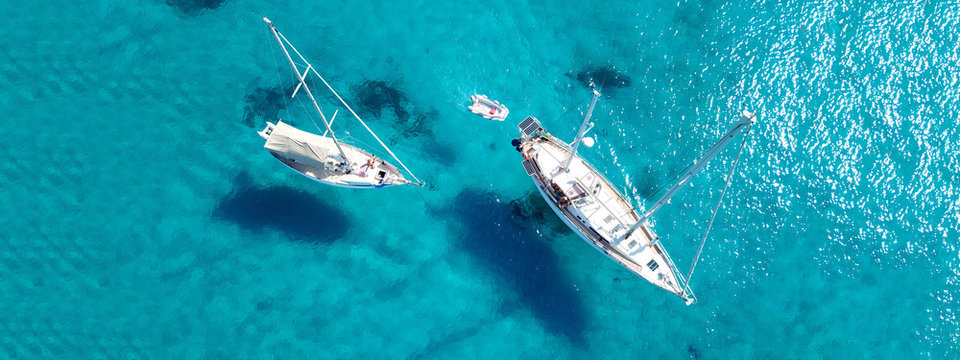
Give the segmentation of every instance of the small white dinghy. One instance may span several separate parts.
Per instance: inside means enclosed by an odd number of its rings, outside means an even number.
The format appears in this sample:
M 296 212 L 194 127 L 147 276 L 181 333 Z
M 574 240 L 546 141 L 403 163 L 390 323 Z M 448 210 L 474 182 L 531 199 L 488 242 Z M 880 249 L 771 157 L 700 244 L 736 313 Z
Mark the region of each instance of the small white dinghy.
M 499 103 L 499 101 L 489 99 L 486 95 L 476 94 L 471 97 L 472 105 L 468 107 L 470 111 L 487 119 L 501 121 L 505 120 L 505 119 L 509 113 L 507 107 Z

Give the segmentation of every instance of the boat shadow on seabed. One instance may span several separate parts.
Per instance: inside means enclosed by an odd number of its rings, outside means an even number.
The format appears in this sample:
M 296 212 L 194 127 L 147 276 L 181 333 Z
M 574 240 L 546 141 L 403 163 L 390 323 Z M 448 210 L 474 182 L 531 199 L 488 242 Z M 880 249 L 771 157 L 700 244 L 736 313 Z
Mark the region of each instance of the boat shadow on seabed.
M 560 266 L 556 256 L 543 240 L 528 226 L 524 226 L 524 220 L 515 214 L 511 205 L 498 201 L 495 193 L 469 189 L 461 192 L 452 203 L 453 220 L 462 225 L 465 231 L 462 235 L 460 244 L 469 254 L 490 267 L 500 280 L 514 288 L 522 303 L 528 307 L 532 314 L 547 330 L 565 337 L 575 344 L 581 346 L 585 344 L 584 333 L 587 315 L 573 281 Z
M 330 243 L 346 236 L 350 228 L 350 219 L 337 208 L 326 201 L 305 191 L 286 186 L 269 186 L 263 187 L 253 183 L 247 173 L 242 172 L 234 178 L 234 189 L 218 202 L 212 213 L 214 219 L 229 221 L 248 231 L 261 232 L 268 228 L 280 231 L 292 239 L 307 243 Z

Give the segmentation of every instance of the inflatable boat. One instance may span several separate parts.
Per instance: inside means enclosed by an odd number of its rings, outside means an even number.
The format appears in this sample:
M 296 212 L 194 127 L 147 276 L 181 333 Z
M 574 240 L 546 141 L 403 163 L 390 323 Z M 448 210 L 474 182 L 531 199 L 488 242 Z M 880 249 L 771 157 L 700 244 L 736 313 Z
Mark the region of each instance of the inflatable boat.
M 505 120 L 505 119 L 509 113 L 507 107 L 494 100 L 489 99 L 486 95 L 474 94 L 476 95 L 471 96 L 472 105 L 468 107 L 470 111 L 487 119 L 501 121 Z

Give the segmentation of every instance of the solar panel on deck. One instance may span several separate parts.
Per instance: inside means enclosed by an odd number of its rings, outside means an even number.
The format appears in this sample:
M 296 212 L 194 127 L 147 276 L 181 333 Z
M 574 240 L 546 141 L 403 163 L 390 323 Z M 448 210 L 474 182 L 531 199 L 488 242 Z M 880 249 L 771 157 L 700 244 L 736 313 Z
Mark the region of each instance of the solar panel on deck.
M 524 129 L 534 122 L 536 122 L 536 119 L 531 116 L 527 116 L 518 126 L 520 129 Z
M 538 120 L 531 116 L 529 116 L 521 122 L 518 126 L 525 135 L 529 135 L 536 131 L 540 128 L 540 124 Z
M 535 170 L 533 164 L 528 160 L 523 160 L 522 164 L 527 174 L 527 175 L 531 175 L 535 174 Z
M 659 266 L 659 264 L 655 261 L 657 260 L 651 260 L 651 261 L 647 263 L 648 268 L 650 268 L 650 270 L 655 271 Z

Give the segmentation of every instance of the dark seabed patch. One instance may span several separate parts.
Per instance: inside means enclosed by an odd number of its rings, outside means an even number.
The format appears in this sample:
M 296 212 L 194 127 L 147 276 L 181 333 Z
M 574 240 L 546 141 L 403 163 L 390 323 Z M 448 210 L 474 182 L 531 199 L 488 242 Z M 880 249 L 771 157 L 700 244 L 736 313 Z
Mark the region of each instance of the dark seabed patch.
M 400 119 L 399 124 L 405 125 L 403 129 L 403 135 L 409 137 L 417 137 L 423 135 L 434 137 L 433 129 L 429 125 L 439 118 L 439 111 L 433 110 L 424 112 L 418 112 L 409 120 L 404 120 Z
M 286 103 L 284 97 L 284 89 L 280 87 L 266 88 L 258 87 L 244 98 L 245 102 L 243 120 L 243 124 L 250 127 L 254 127 L 265 121 L 277 121 L 280 111 L 286 108 Z
M 597 87 L 602 89 L 621 88 L 631 87 L 631 78 L 614 67 L 609 65 L 602 67 L 583 70 L 576 74 L 576 79 L 587 87 L 591 82 L 595 83 Z
M 192 16 L 196 16 L 202 11 L 215 9 L 220 7 L 226 0 L 165 0 L 166 4 L 176 9 L 184 15 Z
M 384 110 L 391 110 L 396 118 L 392 123 L 393 128 L 397 130 L 398 135 L 406 138 L 421 137 L 434 137 L 432 126 L 440 116 L 438 111 L 434 109 L 426 110 L 418 109 L 411 104 L 408 97 L 394 84 L 379 80 L 366 80 L 353 89 L 359 110 L 365 116 L 379 118 L 384 116 Z M 397 137 L 392 140 L 397 143 Z
M 354 88 L 354 93 L 361 110 L 376 117 L 381 117 L 384 109 L 392 109 L 400 122 L 406 122 L 409 118 L 409 114 L 405 107 L 408 102 L 406 95 L 395 87 L 385 81 L 375 80 L 366 80 L 360 85 Z
M 697 360 L 701 358 L 699 350 L 693 345 L 691 344 L 692 345 L 688 345 L 687 351 L 690 359 Z
M 220 201 L 212 212 L 212 216 L 216 219 L 232 222 L 245 229 L 252 231 L 262 231 L 268 228 L 276 229 L 299 241 L 314 243 L 328 243 L 344 237 L 350 229 L 350 220 L 335 207 L 329 204 L 323 199 L 304 191 L 285 186 L 275 186 L 261 187 L 251 182 L 247 174 L 241 173 L 234 180 L 234 190 Z
M 460 239 L 460 244 L 471 255 L 488 266 L 504 282 L 514 288 L 522 302 L 532 314 L 547 330 L 563 336 L 578 345 L 583 345 L 587 316 L 584 306 L 574 284 L 563 268 L 559 266 L 556 255 L 523 219 L 513 214 L 512 206 L 498 201 L 495 193 L 470 189 L 460 192 L 451 205 L 453 220 L 466 227 L 465 232 Z

